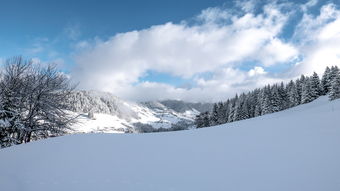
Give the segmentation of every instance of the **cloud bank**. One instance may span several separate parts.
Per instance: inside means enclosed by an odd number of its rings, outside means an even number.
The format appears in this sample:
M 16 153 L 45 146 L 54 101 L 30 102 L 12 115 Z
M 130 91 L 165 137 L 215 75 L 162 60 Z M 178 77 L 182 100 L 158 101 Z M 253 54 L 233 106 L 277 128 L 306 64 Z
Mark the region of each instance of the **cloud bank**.
M 317 6 L 318 2 L 314 0 L 303 4 L 281 3 L 275 2 L 259 6 L 255 1 L 239 2 L 231 9 L 227 9 L 216 7 L 205 9 L 191 21 L 183 21 L 179 23 L 168 22 L 162 25 L 158 25 L 142 30 L 116 34 L 110 38 L 105 40 L 97 38 L 93 40 L 81 41 L 76 45 L 77 51 L 75 55 L 76 66 L 72 74 L 74 80 L 79 81 L 81 89 L 93 89 L 111 92 L 120 97 L 132 100 L 141 101 L 161 99 L 180 99 L 188 101 L 213 101 L 222 100 L 241 92 L 250 90 L 268 83 L 273 83 L 292 78 L 304 73 L 309 73 L 313 71 L 322 72 L 326 65 L 340 65 L 340 12 L 334 4 L 320 5 L 320 14 L 311 14 L 310 9 Z M 140 79 L 148 74 L 149 70 L 191 81 L 192 85 L 188 88 L 179 87 L 175 85 L 153 81 L 141 81 Z M 302 15 L 297 24 L 291 24 L 292 17 L 296 19 L 298 14 Z M 293 34 L 289 35 L 285 32 L 287 29 L 292 30 Z

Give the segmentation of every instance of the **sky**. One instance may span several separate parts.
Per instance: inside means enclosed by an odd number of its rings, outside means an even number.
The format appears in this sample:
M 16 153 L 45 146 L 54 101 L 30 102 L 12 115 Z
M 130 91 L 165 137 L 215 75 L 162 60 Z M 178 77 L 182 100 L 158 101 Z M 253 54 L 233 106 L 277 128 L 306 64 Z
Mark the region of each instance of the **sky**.
M 66 1 L 42 0 L 1 0 L 0 5 L 0 65 L 8 58 L 20 55 L 37 63 L 56 63 L 59 70 L 67 74 L 74 83 L 79 83 L 77 89 L 106 91 L 122 98 L 134 101 L 143 101 L 167 99 L 175 99 L 195 102 L 200 101 L 207 102 L 224 100 L 236 94 L 269 84 L 295 79 L 302 74 L 308 75 L 315 71 L 321 75 L 326 66 L 340 65 L 340 0 L 301 0 L 291 1 L 279 0 L 275 1 L 263 0 L 236 1 L 210 0 L 142 0 L 117 0 L 113 1 L 99 0 Z

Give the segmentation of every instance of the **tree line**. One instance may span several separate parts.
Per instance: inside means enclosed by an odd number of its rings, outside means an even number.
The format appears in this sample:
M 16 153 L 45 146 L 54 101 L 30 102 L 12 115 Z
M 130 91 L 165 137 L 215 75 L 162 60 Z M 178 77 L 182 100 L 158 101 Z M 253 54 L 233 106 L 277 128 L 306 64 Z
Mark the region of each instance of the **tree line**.
M 67 113 L 65 109 L 67 106 L 65 102 L 66 98 L 72 91 L 74 87 L 70 85 L 68 78 L 57 70 L 55 66 L 49 65 L 45 67 L 41 67 L 29 60 L 26 60 L 21 57 L 14 57 L 6 61 L 0 74 L 0 147 L 7 147 L 16 144 L 26 143 L 34 140 L 63 134 L 72 122 L 72 116 Z
M 286 84 L 282 82 L 274 85 L 266 85 L 265 87 L 256 89 L 247 93 L 243 93 L 232 98 L 224 102 L 219 102 L 214 104 L 212 111 L 208 112 L 204 112 L 197 115 L 195 121 L 197 128 L 207 127 L 251 118 L 287 109 L 302 104 L 308 103 L 318 98 L 319 96 L 328 95 L 330 100 L 332 100 L 340 98 L 340 74 L 338 66 L 332 66 L 331 68 L 327 67 L 321 78 L 315 72 L 310 76 L 301 75 L 301 77 Z

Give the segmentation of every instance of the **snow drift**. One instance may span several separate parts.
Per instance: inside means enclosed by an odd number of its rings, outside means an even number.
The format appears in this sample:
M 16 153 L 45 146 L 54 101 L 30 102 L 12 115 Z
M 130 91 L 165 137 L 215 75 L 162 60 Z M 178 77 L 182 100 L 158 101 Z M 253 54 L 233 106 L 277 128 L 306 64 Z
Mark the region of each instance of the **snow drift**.
M 340 100 L 329 102 L 326 97 L 322 97 L 311 103 L 306 104 L 284 111 L 251 119 L 203 129 L 163 133 L 137 134 L 92 134 L 72 135 L 33 142 L 25 145 L 19 145 L 0 150 L 0 190 L 12 191 L 21 190 L 31 191 L 89 190 L 136 190 L 155 191 L 176 190 L 210 190 L 219 191 L 232 190 L 247 191 L 251 190 L 272 191 L 318 191 L 322 190 L 333 191 L 340 191 Z

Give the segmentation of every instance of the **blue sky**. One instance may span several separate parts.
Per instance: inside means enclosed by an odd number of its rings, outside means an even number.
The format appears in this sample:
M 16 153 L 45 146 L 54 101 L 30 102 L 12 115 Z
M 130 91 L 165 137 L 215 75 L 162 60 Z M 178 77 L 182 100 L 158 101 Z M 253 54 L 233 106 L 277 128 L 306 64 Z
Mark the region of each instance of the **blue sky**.
M 175 0 L 149 0 L 139 1 L 135 0 L 97 1 L 91 0 L 75 1 L 33 0 L 27 1 L 3 0 L 0 7 L 0 62 L 12 56 L 21 55 L 41 63 L 56 62 L 61 70 L 70 75 L 72 80 L 79 82 L 79 89 L 92 89 L 110 92 L 126 99 L 141 101 L 159 99 L 180 99 L 190 101 L 213 101 L 222 100 L 241 92 L 271 83 L 288 80 L 303 74 L 308 74 L 314 71 L 321 73 L 327 65 L 340 65 L 340 16 L 339 1 L 324 0 L 268 1 L 252 0 L 248 1 L 196 0 L 179 1 Z
M 69 52 L 72 51 L 70 40 L 89 39 L 96 37 L 106 39 L 118 33 L 147 28 L 153 25 L 161 24 L 172 21 L 176 23 L 185 19 L 189 19 L 204 9 L 211 6 L 219 6 L 227 3 L 222 0 L 203 0 L 191 1 L 169 0 L 145 0 L 141 1 L 135 0 L 117 0 L 113 1 L 105 0 L 100 1 L 92 0 L 75 0 L 71 1 L 67 0 L 31 0 L 27 1 L 23 0 L 6 0 L 1 1 L 0 12 L 0 21 L 1 25 L 0 36 L 0 41 L 2 45 L 0 52 L 0 57 L 6 57 L 20 54 L 26 56 L 35 56 L 37 55 L 27 50 L 34 49 L 36 44 L 47 39 L 54 42 L 51 48 L 56 50 L 64 56 L 68 56 Z M 72 39 L 67 35 L 72 35 L 70 30 L 75 30 Z M 41 54 L 40 57 L 49 59 L 48 55 Z M 66 64 L 72 64 L 71 62 Z

